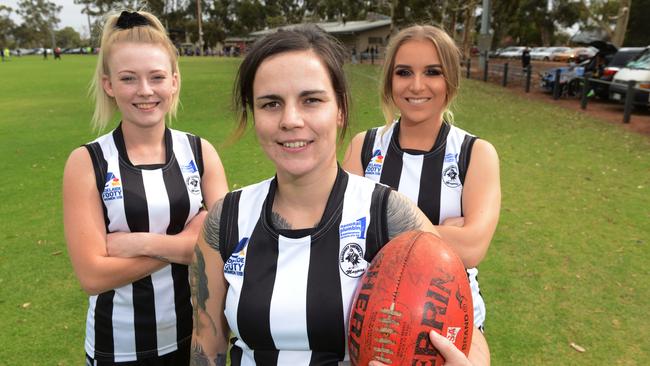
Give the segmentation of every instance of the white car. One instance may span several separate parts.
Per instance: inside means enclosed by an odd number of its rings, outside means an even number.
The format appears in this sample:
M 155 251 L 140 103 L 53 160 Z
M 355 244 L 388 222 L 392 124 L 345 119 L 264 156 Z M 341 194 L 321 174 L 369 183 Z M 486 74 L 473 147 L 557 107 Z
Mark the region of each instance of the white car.
M 523 51 L 527 48 L 525 47 L 508 47 L 500 53 L 499 52 L 499 57 L 506 58 L 521 58 Z
M 610 99 L 624 103 L 626 98 L 627 90 L 627 83 L 633 79 L 635 82 L 634 96 L 632 101 L 634 105 L 645 106 L 650 106 L 650 46 L 648 46 L 637 58 L 629 62 L 625 67 L 621 69 L 615 74 L 613 84 L 610 85 L 609 92 Z
M 538 52 L 534 57 L 531 53 L 531 58 L 538 60 L 550 61 L 553 60 L 553 55 L 557 53 L 559 53 L 566 52 L 572 50 L 568 47 L 550 47 L 545 50 Z
M 531 59 L 538 60 L 543 59 L 538 57 L 550 47 L 534 47 L 536 48 L 532 48 L 530 52 Z

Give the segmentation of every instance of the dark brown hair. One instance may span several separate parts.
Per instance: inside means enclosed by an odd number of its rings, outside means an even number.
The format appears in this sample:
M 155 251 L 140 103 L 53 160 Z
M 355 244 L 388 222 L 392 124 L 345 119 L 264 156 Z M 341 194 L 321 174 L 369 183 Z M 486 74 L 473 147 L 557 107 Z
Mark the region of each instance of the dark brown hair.
M 289 29 L 281 30 L 263 37 L 255 42 L 248 52 L 240 66 L 236 78 L 233 94 L 233 104 L 238 113 L 238 126 L 234 136 L 239 137 L 246 130 L 248 119 L 248 113 L 253 110 L 253 84 L 257 70 L 264 60 L 272 56 L 286 52 L 303 51 L 312 51 L 320 58 L 328 72 L 336 98 L 337 104 L 341 114 L 343 123 L 339 136 L 340 142 L 345 135 L 348 126 L 349 106 L 349 92 L 343 69 L 344 61 L 344 50 L 340 43 L 315 25 L 302 25 Z

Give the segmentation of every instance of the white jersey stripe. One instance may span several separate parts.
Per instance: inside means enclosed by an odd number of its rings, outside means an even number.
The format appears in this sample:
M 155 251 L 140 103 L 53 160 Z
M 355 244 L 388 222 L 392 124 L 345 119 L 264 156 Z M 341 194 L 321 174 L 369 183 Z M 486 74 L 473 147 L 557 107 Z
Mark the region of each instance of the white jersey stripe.
M 415 155 L 403 154 L 403 167 L 400 178 L 400 183 L 398 191 L 408 197 L 414 202 L 418 202 L 419 192 L 419 177 L 421 173 L 423 164 L 423 155 Z
M 276 348 L 284 350 L 302 350 L 309 349 L 306 306 L 311 237 L 307 236 L 298 239 L 288 238 L 280 235 L 278 241 L 279 252 L 276 266 L 284 270 L 276 272 L 276 276 L 270 308 L 270 327 Z M 290 282 L 293 286 L 279 286 Z M 278 364 L 290 364 L 280 362 Z
M 115 360 L 123 360 L 127 355 L 136 353 L 134 314 L 133 307 L 121 306 L 114 306 L 113 311 L 113 323 L 120 325 L 119 331 L 114 328 L 113 339 L 115 350 Z M 133 286 L 129 284 L 115 290 L 114 304 L 133 304 Z

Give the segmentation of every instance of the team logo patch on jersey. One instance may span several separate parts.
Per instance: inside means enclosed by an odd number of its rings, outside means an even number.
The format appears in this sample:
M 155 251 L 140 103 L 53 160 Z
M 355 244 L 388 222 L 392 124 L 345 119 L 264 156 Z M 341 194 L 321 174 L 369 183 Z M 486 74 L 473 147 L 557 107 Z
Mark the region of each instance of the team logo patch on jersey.
M 343 273 L 349 277 L 358 278 L 366 271 L 368 264 L 363 255 L 363 250 L 359 244 L 353 243 L 349 243 L 341 250 L 339 258 L 340 268 Z
M 197 195 L 201 193 L 200 184 L 200 179 L 198 175 L 192 175 L 187 177 L 186 182 L 188 189 L 191 193 Z
M 457 165 L 453 164 L 444 169 L 442 176 L 442 179 L 445 185 L 451 188 L 458 188 L 461 184 Z
M 238 243 L 232 255 L 228 259 L 224 265 L 224 273 L 233 275 L 238 276 L 244 276 L 244 271 L 246 258 L 247 246 L 249 239 L 247 236 Z
M 369 176 L 373 175 L 380 176 L 384 158 L 382 154 L 380 149 L 375 150 L 365 171 L 365 176 Z
M 190 161 L 187 165 L 183 165 L 181 168 L 182 172 L 187 173 L 194 173 L 198 171 L 198 170 L 194 161 L 195 160 L 190 160 Z
M 351 223 L 345 224 L 341 224 L 339 228 L 340 238 L 341 239 L 352 237 L 360 239 L 365 239 L 366 225 L 366 217 L 361 217 L 363 218 L 358 219 Z
M 104 190 L 102 193 L 102 197 L 103 201 L 109 201 L 117 199 L 123 199 L 122 190 L 122 185 L 120 179 L 115 176 L 113 172 L 108 172 L 106 176 Z
M 457 162 L 457 158 L 458 154 L 452 153 L 446 153 L 444 157 L 444 162 L 447 163 L 453 163 Z

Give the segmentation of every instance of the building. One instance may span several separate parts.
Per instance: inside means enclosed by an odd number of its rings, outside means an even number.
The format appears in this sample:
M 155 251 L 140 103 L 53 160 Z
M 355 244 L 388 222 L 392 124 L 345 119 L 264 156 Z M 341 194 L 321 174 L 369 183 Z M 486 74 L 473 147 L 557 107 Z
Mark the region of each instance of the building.
M 368 20 L 364 20 L 341 22 L 319 22 L 313 23 L 335 37 L 345 46 L 350 55 L 357 54 L 363 58 L 365 57 L 369 58 L 368 52 L 373 47 L 375 47 L 379 55 L 383 55 L 383 51 L 389 40 L 391 32 L 391 18 L 384 16 L 376 15 Z M 280 27 L 267 29 L 250 33 L 250 37 L 254 38 L 258 38 L 277 31 L 281 29 L 290 29 L 298 26 L 302 24 L 294 24 Z

